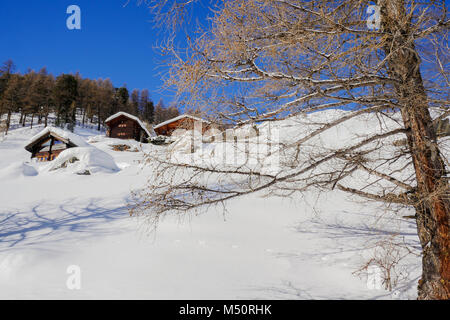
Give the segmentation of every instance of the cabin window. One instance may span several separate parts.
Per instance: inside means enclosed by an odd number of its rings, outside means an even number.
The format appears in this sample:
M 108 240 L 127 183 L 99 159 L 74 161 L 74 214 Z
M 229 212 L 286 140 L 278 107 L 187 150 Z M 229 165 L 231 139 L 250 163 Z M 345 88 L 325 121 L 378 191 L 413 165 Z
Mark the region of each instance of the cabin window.
M 118 127 L 122 128 L 127 126 L 127 124 L 123 123 L 121 124 L 119 124 Z
M 50 139 L 45 142 L 41 144 L 42 149 L 44 147 L 50 146 L 51 142 L 51 139 Z

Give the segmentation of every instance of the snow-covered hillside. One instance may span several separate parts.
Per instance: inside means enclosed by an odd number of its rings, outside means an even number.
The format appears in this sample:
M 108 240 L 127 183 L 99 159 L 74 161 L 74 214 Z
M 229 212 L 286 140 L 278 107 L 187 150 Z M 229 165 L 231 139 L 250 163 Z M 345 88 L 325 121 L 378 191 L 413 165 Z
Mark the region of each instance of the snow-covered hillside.
M 368 286 L 367 274 L 355 272 L 363 266 L 373 253 L 375 243 L 393 235 L 411 248 L 419 248 L 415 222 L 394 216 L 378 205 L 350 197 L 341 191 L 318 194 L 313 192 L 305 193 L 303 199 L 265 198 L 260 194 L 255 194 L 229 202 L 226 215 L 219 207 L 199 216 L 164 219 L 155 234 L 149 234 L 145 218 L 130 217 L 127 209 L 131 191 L 141 188 L 152 176 L 154 168 L 151 164 L 142 168 L 139 163 L 145 153 L 164 153 L 168 147 L 127 142 L 131 147 L 126 151 L 114 151 L 112 145 L 123 144 L 124 140 L 110 139 L 102 136 L 98 131 L 76 127 L 75 132 L 97 149 L 110 155 L 120 170 L 100 170 L 88 175 L 78 175 L 69 170 L 48 170 L 48 164 L 31 162 L 24 145 L 44 127 L 12 129 L 0 145 L 0 298 L 7 299 L 25 298 L 92 299 L 265 299 L 415 299 L 417 282 L 421 271 L 420 257 L 411 254 L 399 264 L 399 283 L 393 292 Z M 69 290 L 66 284 L 68 278 L 67 267 L 77 265 L 81 270 L 81 290 Z M 344 137 L 335 136 L 334 141 L 342 141 Z

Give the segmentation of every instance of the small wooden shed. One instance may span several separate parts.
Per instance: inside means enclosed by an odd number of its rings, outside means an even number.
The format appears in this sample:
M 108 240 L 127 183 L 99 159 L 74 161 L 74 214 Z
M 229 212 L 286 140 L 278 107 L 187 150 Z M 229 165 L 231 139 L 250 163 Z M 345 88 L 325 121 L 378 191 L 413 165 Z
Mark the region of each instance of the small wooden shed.
M 127 139 L 133 139 L 140 142 L 146 142 L 151 137 L 156 135 L 153 130 L 147 129 L 140 119 L 136 117 L 125 112 L 118 112 L 104 121 L 108 127 L 107 136 L 112 138 Z
M 52 161 L 63 151 L 69 148 L 76 147 L 84 147 L 89 145 L 81 137 L 70 132 L 54 127 L 48 127 L 30 139 L 30 142 L 24 148 L 31 153 L 31 158 L 35 158 L 39 161 Z
M 206 131 L 210 129 L 210 122 L 197 117 L 186 114 L 184 114 L 171 119 L 154 126 L 154 131 L 159 135 L 171 136 L 177 129 L 184 130 L 191 130 L 195 128 L 196 124 L 201 124 L 201 130 L 203 135 Z

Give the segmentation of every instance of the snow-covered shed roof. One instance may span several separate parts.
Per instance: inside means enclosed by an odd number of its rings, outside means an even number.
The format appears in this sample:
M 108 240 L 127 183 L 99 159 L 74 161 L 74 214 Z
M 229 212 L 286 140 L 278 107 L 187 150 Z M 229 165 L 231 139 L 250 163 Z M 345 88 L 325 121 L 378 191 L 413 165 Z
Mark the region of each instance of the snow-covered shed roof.
M 107 123 L 121 116 L 124 116 L 137 122 L 141 127 L 147 134 L 149 137 L 156 136 L 156 134 L 153 129 L 152 127 L 150 132 L 149 130 L 148 130 L 142 121 L 138 118 L 137 117 L 125 112 L 121 111 L 109 117 L 105 120 L 105 123 Z
M 188 118 L 192 119 L 196 121 L 199 121 L 208 123 L 210 122 L 203 119 L 193 116 L 186 114 L 182 114 L 184 115 L 181 115 L 163 122 L 155 126 L 154 125 L 154 129 L 156 129 L 160 127 L 164 126 L 168 124 L 184 118 Z
M 31 138 L 28 143 L 25 147 L 25 149 L 31 152 L 32 146 L 47 135 L 51 135 L 67 144 L 78 147 L 89 147 L 90 145 L 81 137 L 71 132 L 64 130 L 60 128 L 49 126 L 44 129 L 40 132 Z

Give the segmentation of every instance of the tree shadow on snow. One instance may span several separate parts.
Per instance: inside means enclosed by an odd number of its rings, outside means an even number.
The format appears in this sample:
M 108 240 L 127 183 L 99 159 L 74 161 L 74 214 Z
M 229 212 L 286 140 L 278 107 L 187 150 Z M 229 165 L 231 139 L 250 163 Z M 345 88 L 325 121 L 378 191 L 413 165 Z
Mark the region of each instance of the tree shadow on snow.
M 415 220 L 407 220 L 391 216 L 380 218 L 375 215 L 361 213 L 345 212 L 344 215 L 329 217 L 317 217 L 298 223 L 289 229 L 302 236 L 300 242 L 303 246 L 296 249 L 271 253 L 277 259 L 284 259 L 296 266 L 306 263 L 319 268 L 323 267 L 325 272 L 328 266 L 334 265 L 338 268 L 348 269 L 349 274 L 359 269 L 365 262 L 364 253 L 369 254 L 380 240 L 396 236 L 414 252 L 420 253 L 421 249 L 416 230 Z M 392 292 L 386 290 L 370 291 L 351 292 L 342 287 L 342 292 L 338 292 L 339 286 L 334 285 L 332 292 L 331 288 L 328 296 L 317 295 L 317 291 L 311 283 L 311 275 L 307 275 L 309 281 L 297 280 L 297 282 L 283 281 L 276 285 L 257 288 L 273 299 L 363 299 L 414 299 L 413 289 L 417 286 L 417 266 L 414 260 L 421 260 L 417 257 L 412 260 L 406 260 L 401 266 L 407 273 L 406 278 L 401 279 Z M 316 282 L 318 287 L 325 285 L 319 277 Z M 362 216 L 368 219 L 355 219 L 347 215 Z M 365 280 L 361 278 L 363 285 Z
M 96 199 L 91 199 L 88 205 L 81 205 L 71 200 L 57 206 L 42 203 L 32 206 L 29 210 L 6 212 L 0 212 L 0 252 L 5 251 L 18 246 L 30 246 L 54 241 L 83 239 L 103 235 L 113 234 L 118 232 L 117 228 L 111 228 L 108 223 L 127 217 L 128 215 L 126 206 L 107 208 L 100 205 Z

